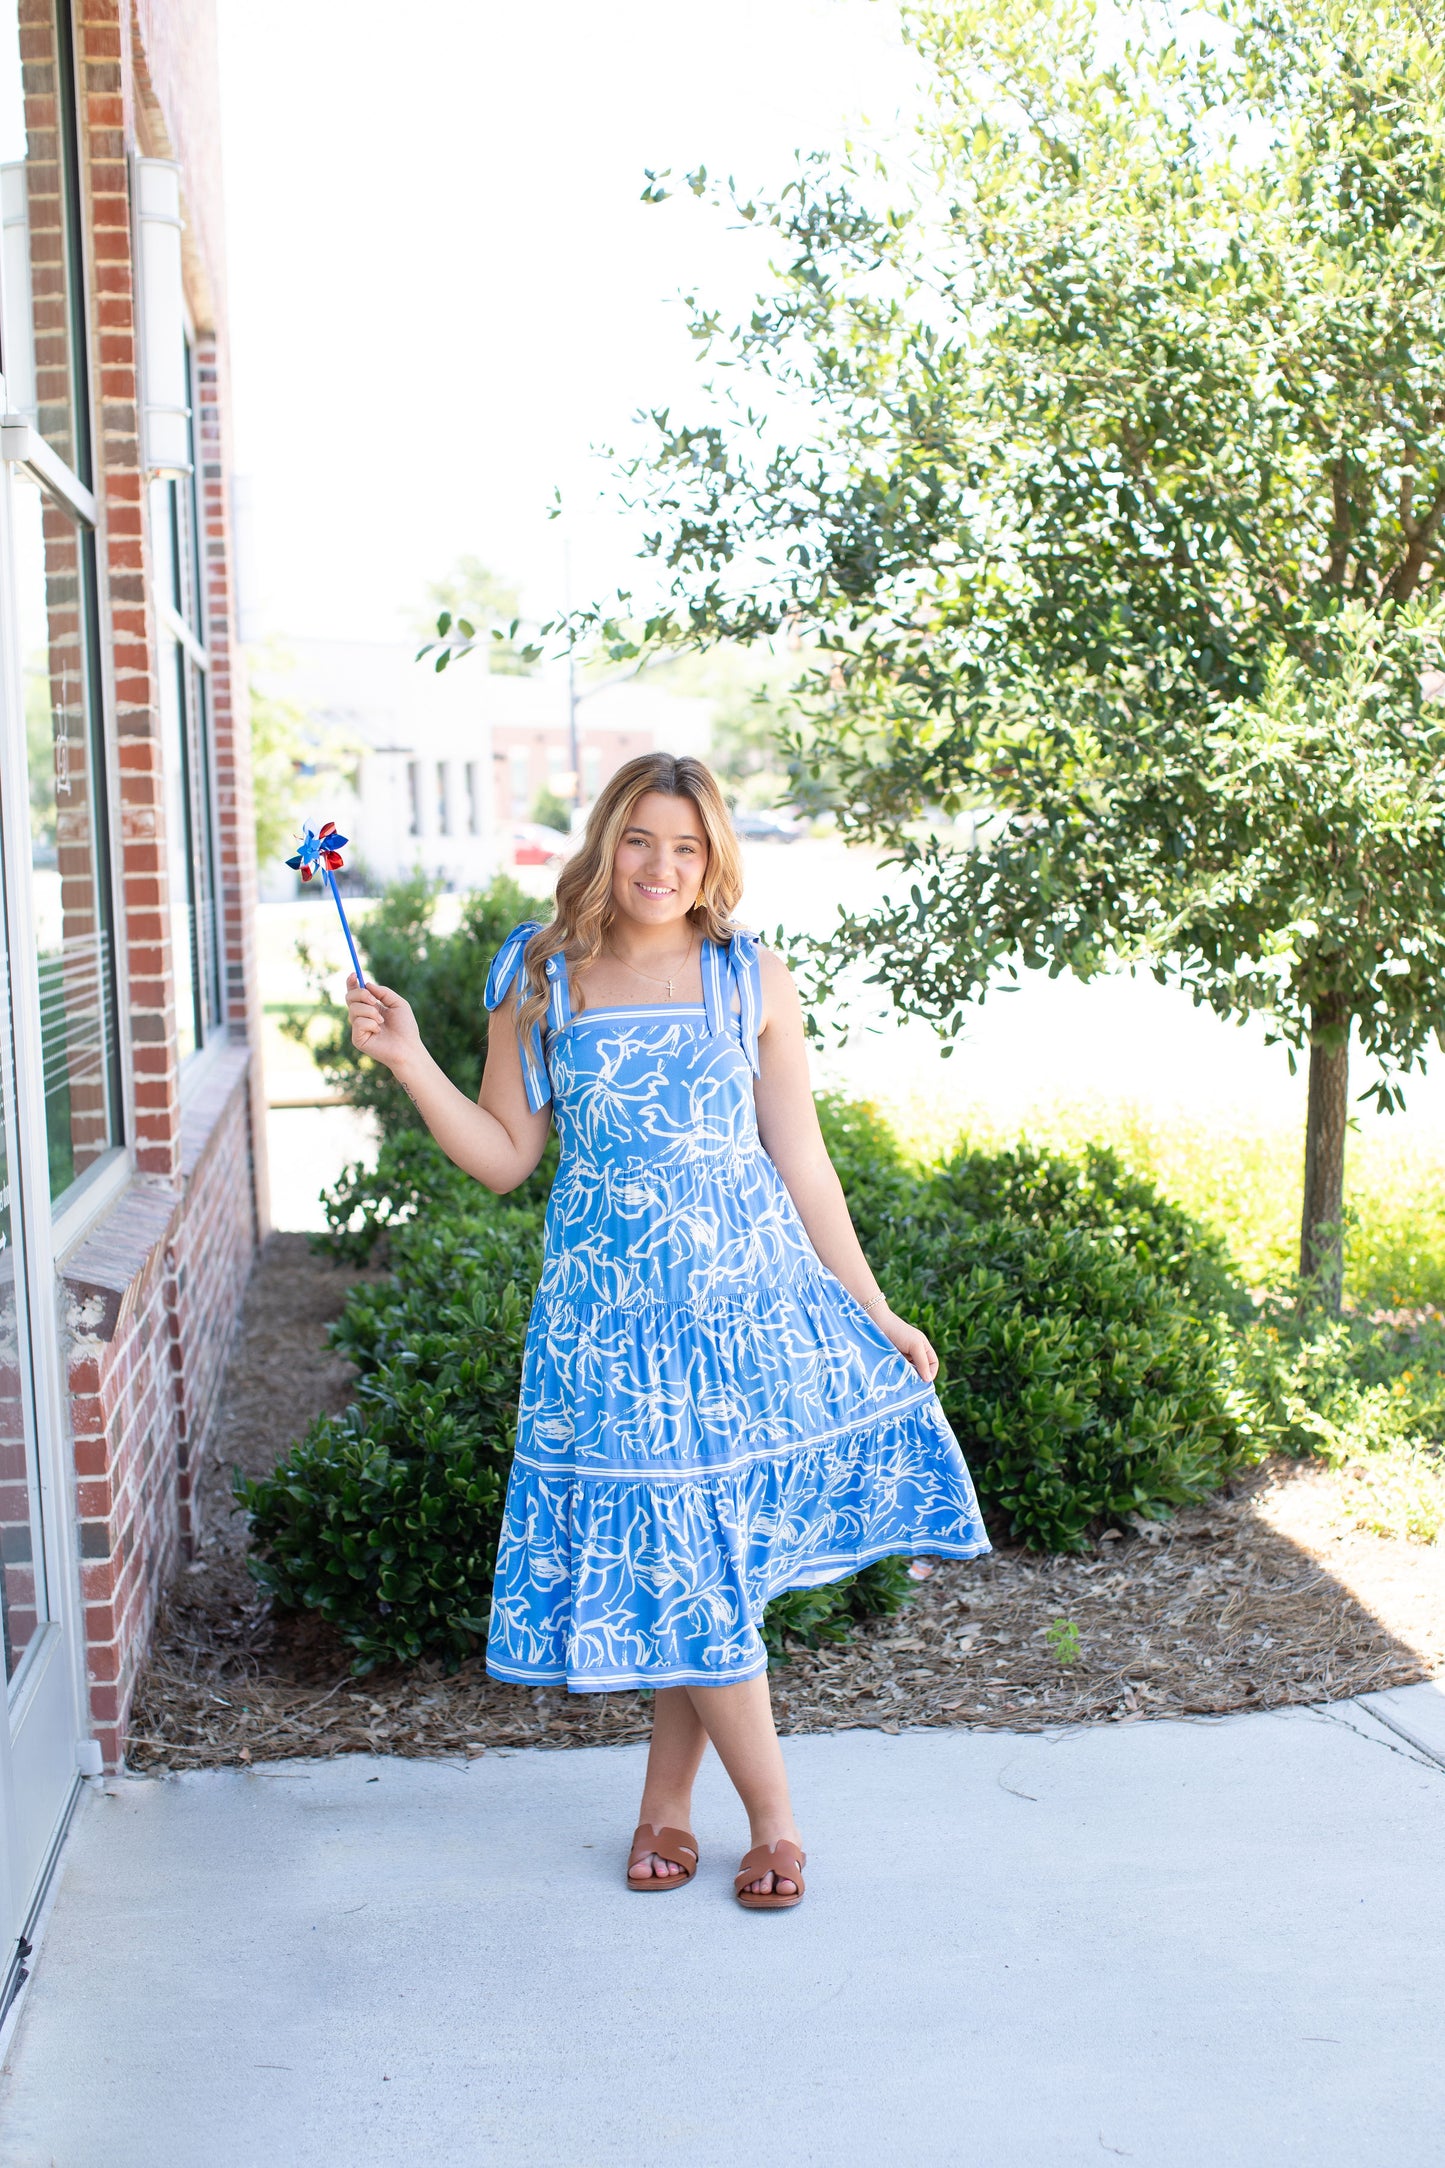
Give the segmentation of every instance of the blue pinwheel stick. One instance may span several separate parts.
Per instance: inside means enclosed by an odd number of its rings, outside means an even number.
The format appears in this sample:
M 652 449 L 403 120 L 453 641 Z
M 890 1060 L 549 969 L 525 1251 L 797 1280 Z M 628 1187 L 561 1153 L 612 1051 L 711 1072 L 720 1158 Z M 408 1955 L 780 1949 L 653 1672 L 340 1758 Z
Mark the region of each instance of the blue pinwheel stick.
M 325 880 L 336 906 L 358 984 L 364 987 L 366 983 L 335 876 L 343 866 L 342 851 L 350 840 L 338 832 L 334 822 L 328 821 L 317 831 L 305 824 L 297 853 L 285 861 L 289 867 L 299 871 L 302 881 L 307 884 L 320 873 Z

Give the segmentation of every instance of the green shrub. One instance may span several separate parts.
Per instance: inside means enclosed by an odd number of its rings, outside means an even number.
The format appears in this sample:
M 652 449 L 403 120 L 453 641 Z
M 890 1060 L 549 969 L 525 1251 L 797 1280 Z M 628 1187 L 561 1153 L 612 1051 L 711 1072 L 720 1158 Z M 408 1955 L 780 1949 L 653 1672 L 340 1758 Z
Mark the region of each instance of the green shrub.
M 366 1265 L 395 1232 L 416 1222 L 425 1207 L 427 1223 L 436 1228 L 490 1225 L 494 1212 L 503 1208 L 532 1213 L 539 1232 L 556 1160 L 556 1138 L 550 1139 L 539 1168 L 501 1201 L 445 1156 L 427 1133 L 413 1129 L 386 1137 L 374 1166 L 358 1161 L 346 1167 L 330 1191 L 321 1194 L 327 1229 L 310 1237 L 313 1249 L 340 1262 Z M 368 1291 L 358 1290 L 352 1301 Z
M 1234 1373 L 1233 1340 L 1223 1320 L 1249 1307 L 1220 1240 L 1104 1147 L 1087 1146 L 1075 1155 L 1021 1145 L 993 1151 L 964 1148 L 933 1168 L 913 1167 L 877 1110 L 830 1098 L 820 1103 L 820 1118 L 864 1248 L 894 1307 L 928 1332 L 941 1358 L 940 1394 L 972 1467 L 989 1523 L 1002 1535 L 1043 1550 L 1080 1549 L 1092 1528 L 1131 1512 L 1154 1516 L 1216 1488 L 1259 1445 Z
M 1025 1143 L 989 1150 L 966 1146 L 933 1167 L 911 1164 L 889 1124 L 875 1108 L 828 1095 L 819 1099 L 820 1122 L 865 1252 L 880 1275 L 895 1263 L 895 1253 L 936 1243 L 939 1228 L 1007 1221 L 1042 1229 L 1075 1228 L 1109 1237 L 1151 1274 L 1187 1294 L 1198 1307 L 1243 1314 L 1248 1298 L 1222 1241 L 1150 1181 L 1131 1171 L 1111 1148 L 1088 1143 L 1075 1153 L 1044 1150 Z
M 404 996 L 415 1009 L 425 1043 L 447 1075 L 470 1097 L 478 1092 L 485 1058 L 488 1016 L 482 999 L 489 967 L 506 934 L 522 919 L 550 917 L 551 902 L 534 899 L 505 874 L 464 898 L 457 929 L 445 935 L 434 930 L 438 889 L 422 875 L 390 885 L 355 931 L 367 975 Z M 304 944 L 299 949 L 317 1000 L 311 1015 L 283 1023 L 282 1031 L 306 1044 L 331 1088 L 376 1117 L 384 1136 L 423 1131 L 415 1106 L 386 1069 L 360 1056 L 351 1045 L 346 1008 L 330 990 L 335 975 L 316 966 Z
M 570 831 L 573 807 L 549 786 L 542 787 L 534 798 L 528 818 L 532 823 L 547 827 L 565 835 Z
M 979 1223 L 1007 1220 L 1042 1230 L 1074 1229 L 1104 1236 L 1154 1278 L 1187 1295 L 1197 1307 L 1213 1310 L 1236 1306 L 1244 1294 L 1221 1241 L 1147 1179 L 1129 1171 L 1110 1148 L 1088 1143 L 1076 1158 L 1022 1144 L 995 1153 L 967 1148 L 946 1161 L 927 1185 L 929 1218 Z
M 281 1609 L 315 1609 L 353 1649 L 353 1669 L 362 1674 L 381 1662 L 435 1656 L 452 1667 L 475 1649 L 483 1635 L 514 1435 L 527 1307 L 540 1264 L 546 1185 L 543 1171 L 502 1201 L 450 1164 L 428 1137 L 412 1132 L 386 1140 L 375 1168 L 349 1167 L 327 1199 L 328 1230 L 314 1245 L 331 1256 L 364 1263 L 384 1239 L 394 1276 L 353 1288 L 329 1341 L 358 1368 L 357 1401 L 341 1417 L 319 1419 L 268 1477 L 236 1481 L 236 1495 L 251 1517 L 253 1570 Z M 858 1620 L 896 1612 L 913 1588 L 902 1560 L 886 1560 L 827 1588 L 786 1593 L 767 1608 L 763 1639 L 776 1658 L 786 1637 L 810 1645 L 847 1639 Z
M 1198 1310 L 1182 1290 L 1146 1268 L 1118 1236 L 1075 1227 L 1038 1227 L 1010 1218 L 951 1228 L 935 1223 L 897 1264 L 894 1302 L 929 1334 L 941 1356 L 940 1396 L 974 1474 L 985 1516 L 995 1532 L 1039 1550 L 1079 1551 L 1099 1525 L 1133 1514 L 1156 1518 L 1215 1489 L 1256 1449 L 1246 1401 L 1235 1385 L 1229 1326 L 1221 1314 Z
M 1113 1145 L 1124 1160 L 1221 1237 L 1245 1284 L 1254 1289 L 1285 1288 L 1298 1258 L 1303 1157 L 1292 1117 L 1277 1123 L 1237 1111 L 1208 1115 L 1152 1108 L 1117 1100 L 1036 1106 L 1029 1117 L 1030 1136 L 1073 1159 L 1091 1142 Z M 1370 1121 L 1351 1131 L 1349 1192 L 1346 1205 L 1346 1300 L 1360 1311 L 1445 1306 L 1445 1215 L 1438 1204 L 1445 1179 L 1445 1150 L 1436 1134 L 1409 1115 L 1384 1123 Z M 980 1113 L 978 1141 L 988 1146 L 1006 1141 Z
M 873 1110 L 827 1099 L 820 1115 L 869 1254 L 894 1304 L 931 1334 L 943 1363 L 940 1392 L 972 1465 L 994 1534 L 1042 1549 L 1077 1549 L 1099 1523 L 1131 1513 L 1159 1515 L 1217 1485 L 1254 1446 L 1234 1376 L 1233 1338 L 1219 1303 L 1235 1294 L 1221 1255 L 1181 1213 L 1107 1154 L 962 1153 L 934 1171 L 914 1167 Z M 349 1168 L 328 1198 L 323 1251 L 362 1261 L 385 1242 L 394 1277 L 354 1289 L 331 1340 L 359 1366 L 356 1406 L 316 1425 L 270 1476 L 238 1490 L 252 1518 L 257 1571 L 281 1605 L 318 1608 L 353 1646 L 357 1667 L 429 1653 L 454 1663 L 475 1646 L 487 1602 L 513 1435 L 526 1311 L 539 1263 L 548 1167 L 503 1201 L 451 1166 L 427 1136 L 404 1130 L 385 1140 L 375 1169 Z M 846 1639 L 859 1618 L 895 1612 L 911 1588 L 902 1562 L 888 1560 L 847 1581 L 779 1596 L 764 1622 L 769 1648 Z
M 1369 1533 L 1396 1540 L 1435 1544 L 1445 1532 L 1445 1457 L 1438 1448 L 1407 1437 L 1382 1450 L 1348 1463 L 1346 1474 L 1346 1495 L 1353 1524 Z
M 820 1125 L 866 1253 L 890 1244 L 898 1227 L 917 1214 L 926 1181 L 921 1170 L 908 1159 L 893 1129 L 874 1106 L 823 1093 L 816 1099 Z
M 809 1647 L 847 1643 L 859 1621 L 896 1614 L 917 1590 L 905 1558 L 889 1557 L 861 1570 L 858 1574 L 820 1587 L 786 1592 L 767 1605 L 761 1633 L 771 1658 L 786 1661 L 786 1644 L 790 1639 Z
M 1416 1441 L 1435 1447 L 1445 1444 L 1445 1321 L 1433 1316 L 1401 1325 L 1328 1313 L 1279 1300 L 1270 1304 L 1241 1341 L 1241 1378 L 1257 1410 L 1257 1420 L 1272 1449 L 1297 1456 L 1319 1457 L 1336 1466 Z
M 483 1632 L 515 1431 L 517 1393 L 530 1292 L 540 1263 L 540 1226 L 536 1207 L 509 1208 L 488 1197 L 489 1210 L 388 1224 L 396 1280 L 354 1288 L 330 1339 L 359 1367 L 355 1403 L 339 1417 L 322 1417 L 267 1477 L 236 1482 L 236 1495 L 252 1519 L 253 1570 L 281 1608 L 318 1610 L 352 1647 L 358 1674 L 383 1661 L 434 1655 L 453 1666 L 471 1652 Z

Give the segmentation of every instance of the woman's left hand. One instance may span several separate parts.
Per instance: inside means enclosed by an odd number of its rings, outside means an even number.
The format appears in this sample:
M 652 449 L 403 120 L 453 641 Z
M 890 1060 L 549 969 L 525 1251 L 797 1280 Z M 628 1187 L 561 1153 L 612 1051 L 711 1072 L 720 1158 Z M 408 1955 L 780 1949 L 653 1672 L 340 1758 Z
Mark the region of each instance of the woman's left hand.
M 937 1376 L 939 1364 L 937 1355 L 926 1335 L 885 1307 L 876 1322 L 895 1347 L 913 1366 L 922 1380 L 931 1383 Z

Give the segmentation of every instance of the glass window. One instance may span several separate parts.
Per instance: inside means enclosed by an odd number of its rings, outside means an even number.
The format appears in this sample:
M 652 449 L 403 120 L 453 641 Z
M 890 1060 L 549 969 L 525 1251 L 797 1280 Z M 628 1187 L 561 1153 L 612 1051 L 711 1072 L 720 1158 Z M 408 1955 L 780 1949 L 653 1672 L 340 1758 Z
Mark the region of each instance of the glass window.
M 220 956 L 204 615 L 201 602 L 199 523 L 194 466 L 194 415 L 186 424 L 191 432 L 192 467 L 188 474 L 153 479 L 148 488 L 148 503 L 159 633 L 159 703 L 165 779 L 166 872 L 181 1059 L 198 1049 L 222 1019 Z M 185 354 L 188 398 L 193 377 L 189 342 Z
M 209 734 L 205 674 L 195 651 L 201 646 L 194 620 L 197 586 L 194 574 L 193 520 L 189 481 L 165 477 L 149 483 L 149 514 L 158 602 L 158 695 L 165 791 L 166 876 L 180 1058 L 184 1059 L 202 1045 L 221 1018 Z
M 158 699 L 161 729 L 165 795 L 165 864 L 179 1058 L 184 1059 L 203 1042 L 195 915 L 192 896 L 193 832 L 185 703 L 186 658 L 177 640 L 163 634 L 159 644 Z
M 0 317 L 0 356 L 13 410 L 25 412 L 60 457 L 88 485 L 92 477 L 86 401 L 75 398 L 75 386 L 84 380 L 83 311 L 75 243 L 80 199 L 74 111 L 74 79 L 68 13 L 43 1 L 24 7 L 24 58 L 15 14 L 0 24 Z
M 197 809 L 197 841 L 189 858 L 192 874 L 192 908 L 200 1005 L 200 1029 L 205 1036 L 225 1019 L 222 1002 L 220 924 L 218 910 L 213 786 L 207 676 L 193 659 L 187 663 L 188 709 L 193 766 L 190 786 Z
M 54 1202 L 118 1140 L 119 1085 L 113 942 L 102 764 L 92 696 L 94 603 L 93 538 L 42 488 L 18 473 L 14 507 L 14 567 L 28 759 L 33 898 L 38 948 L 45 1105 L 51 1193 Z
M 23 1279 L 17 1245 L 18 1215 L 14 1164 L 15 1104 L 10 996 L 3 930 L 0 924 L 0 1167 L 0 1617 L 6 1680 L 13 1682 L 24 1654 L 48 1615 L 40 1492 L 36 1463 L 33 1390 L 23 1310 Z
M 409 804 L 409 834 L 414 837 L 420 836 L 422 829 L 421 817 L 422 769 L 420 762 L 410 761 L 407 765 Z
M 481 766 L 477 761 L 466 762 L 465 776 L 466 784 L 468 833 L 474 836 L 482 833 Z

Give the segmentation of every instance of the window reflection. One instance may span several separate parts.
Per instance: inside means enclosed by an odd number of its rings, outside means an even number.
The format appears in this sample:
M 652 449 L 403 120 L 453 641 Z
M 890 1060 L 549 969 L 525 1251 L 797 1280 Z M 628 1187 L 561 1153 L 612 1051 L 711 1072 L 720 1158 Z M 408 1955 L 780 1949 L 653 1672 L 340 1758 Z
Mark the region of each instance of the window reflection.
M 179 1053 L 183 1060 L 203 1044 L 221 1016 L 212 834 L 210 752 L 205 673 L 162 614 L 160 630 L 159 699 L 166 799 L 167 895 L 175 978 Z M 200 641 L 202 630 L 197 600 L 194 497 L 191 478 L 161 478 L 148 485 L 148 511 L 157 599 Z
M 166 802 L 166 871 L 179 1058 L 184 1059 L 198 1046 L 196 926 L 190 888 L 194 845 L 190 812 L 189 765 L 184 709 L 184 655 L 175 639 L 162 638 L 158 661 L 159 699 Z
M 117 1089 L 112 935 L 105 878 L 106 852 L 100 812 L 103 796 L 91 723 L 86 635 L 88 570 L 81 533 L 72 518 L 34 484 L 19 478 L 13 494 L 15 567 L 29 779 L 33 899 L 38 949 L 45 1107 L 51 1193 L 54 1201 L 116 1142 Z
M 0 1172 L 0 1625 L 7 1680 L 13 1680 L 23 1657 L 48 1613 L 35 1448 L 34 1407 L 19 1291 L 20 1277 L 15 1237 L 18 1219 L 12 1150 L 15 1108 L 9 978 L 4 951 L 0 944 Z

